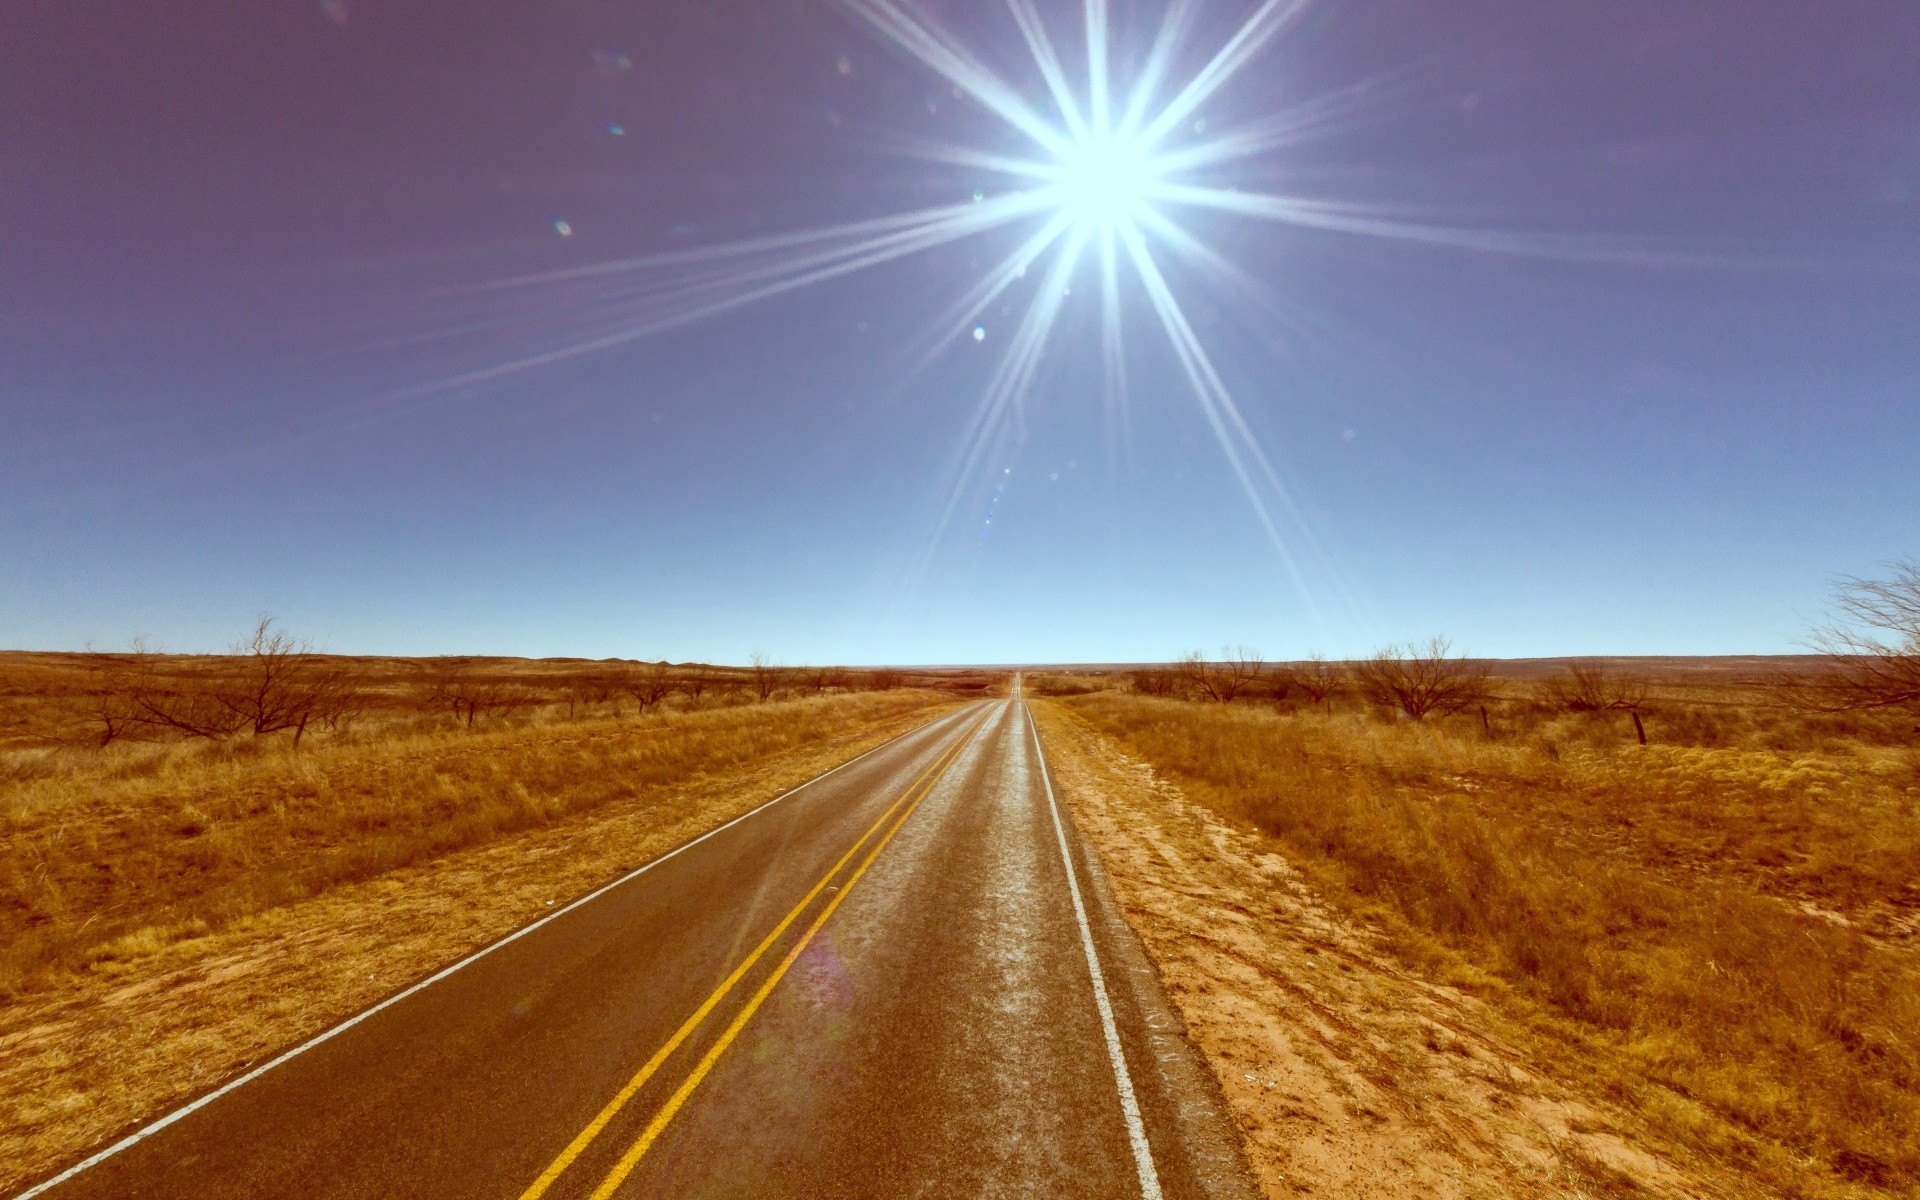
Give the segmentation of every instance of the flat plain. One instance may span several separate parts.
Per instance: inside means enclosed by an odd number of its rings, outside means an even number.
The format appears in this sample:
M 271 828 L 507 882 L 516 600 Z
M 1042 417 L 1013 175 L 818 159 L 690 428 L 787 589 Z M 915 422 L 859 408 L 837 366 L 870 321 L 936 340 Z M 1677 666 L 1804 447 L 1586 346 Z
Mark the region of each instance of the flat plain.
M 1781 700 L 1776 659 L 1539 661 L 1492 664 L 1473 699 L 1413 718 L 1383 710 L 1339 664 L 1279 664 L 1226 686 L 1183 667 L 1026 670 L 1019 685 L 1054 768 L 1062 811 L 1090 849 L 1088 895 L 1112 895 L 1239 1130 L 1238 1154 L 1265 1195 L 1852 1197 L 1915 1194 L 1920 1152 L 1920 764 L 1910 720 L 1893 714 L 1809 714 Z M 143 695 L 178 717 L 197 678 L 231 689 L 238 660 L 0 655 L 0 898 L 0 1190 L 22 1186 L 656 856 L 971 700 L 1008 694 L 1013 671 L 877 672 L 572 661 L 314 659 L 329 681 L 310 718 L 261 735 L 227 729 L 207 737 L 127 715 Z M 1023 749 L 946 805 L 1039 804 Z

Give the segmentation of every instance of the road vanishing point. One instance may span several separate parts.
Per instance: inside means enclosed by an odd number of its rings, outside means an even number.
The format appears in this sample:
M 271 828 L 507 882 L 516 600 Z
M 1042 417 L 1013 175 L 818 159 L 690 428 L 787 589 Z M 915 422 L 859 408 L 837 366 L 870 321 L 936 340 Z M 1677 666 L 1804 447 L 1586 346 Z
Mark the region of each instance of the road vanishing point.
M 1092 856 L 1054 795 L 1037 727 L 1018 694 L 974 703 L 923 725 L 638 869 L 96 1153 L 22 1197 L 270 1197 L 546 1200 L 725 1197 L 1248 1197 L 1254 1194 L 1214 1080 L 1183 1034 Z

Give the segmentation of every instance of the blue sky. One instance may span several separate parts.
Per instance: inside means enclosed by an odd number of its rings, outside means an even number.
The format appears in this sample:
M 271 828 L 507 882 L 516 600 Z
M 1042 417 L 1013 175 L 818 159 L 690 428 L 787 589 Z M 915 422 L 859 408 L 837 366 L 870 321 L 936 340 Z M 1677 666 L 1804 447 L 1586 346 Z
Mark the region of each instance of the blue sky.
M 1169 255 L 1172 288 L 1285 489 L 1242 489 L 1137 285 L 1121 279 L 1126 389 L 1118 398 L 1102 366 L 1097 271 L 1081 264 L 1030 385 L 967 462 L 967 427 L 1030 299 L 1017 288 L 976 320 L 942 328 L 936 318 L 1023 234 L 1021 226 L 938 247 L 605 349 L 502 371 L 621 327 L 594 274 L 539 288 L 482 285 L 1004 193 L 1005 179 L 902 152 L 912 137 L 1016 152 L 1020 136 L 836 5 L 376 5 L 345 2 L 168 14 L 125 3 L 15 19 L 0 58 L 0 316 L 0 645 L 24 648 L 114 647 L 143 634 L 172 649 L 219 648 L 266 611 L 332 650 L 862 662 L 1119 661 L 1246 643 L 1274 657 L 1351 653 L 1439 632 L 1484 655 L 1788 652 L 1821 612 L 1828 578 L 1920 549 L 1920 22 L 1888 3 L 1312 5 L 1195 114 L 1216 128 L 1342 96 L 1316 135 L 1232 165 L 1221 184 L 1339 201 L 1429 228 L 1497 234 L 1493 250 L 1307 229 L 1207 211 L 1178 219 L 1245 273 L 1253 293 Z M 1047 97 L 999 10 L 953 4 L 932 9 L 1043 112 Z M 1255 10 L 1209 0 L 1189 40 L 1200 60 Z M 1144 44 L 1160 9 L 1115 4 L 1116 46 Z M 1041 5 L 1071 58 L 1077 6 Z

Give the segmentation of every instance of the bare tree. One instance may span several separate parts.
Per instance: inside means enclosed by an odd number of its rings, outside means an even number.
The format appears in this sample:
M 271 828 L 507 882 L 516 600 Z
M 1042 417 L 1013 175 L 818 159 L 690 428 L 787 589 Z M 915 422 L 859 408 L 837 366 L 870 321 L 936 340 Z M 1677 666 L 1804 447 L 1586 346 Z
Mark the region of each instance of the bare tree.
M 596 671 L 577 677 L 569 682 L 566 691 L 569 719 L 577 715 L 590 715 L 595 708 L 612 700 L 619 694 L 619 676 L 601 671 Z
M 782 672 L 765 654 L 757 651 L 750 656 L 750 678 L 758 700 L 763 702 L 769 699 L 778 686 Z
M 867 685 L 869 690 L 878 691 L 889 691 L 901 686 L 901 673 L 896 669 L 882 667 L 870 672 Z
M 707 668 L 697 666 L 679 674 L 676 687 L 692 703 L 697 706 L 703 695 L 713 682 L 713 675 Z
M 1138 694 L 1154 696 L 1163 696 L 1172 693 L 1179 679 L 1174 671 L 1166 668 L 1142 668 L 1131 673 L 1131 688 Z
M 160 655 L 137 644 L 127 669 L 113 679 L 99 709 L 104 744 L 139 727 L 168 731 L 190 737 L 215 738 L 241 734 L 257 736 L 292 730 L 296 747 L 312 723 L 335 724 L 358 703 L 346 685 L 345 672 L 314 652 L 310 644 L 274 627 L 274 619 L 263 615 L 249 638 L 231 647 L 229 658 L 204 672 L 168 668 Z
M 1284 676 L 1306 696 L 1311 703 L 1321 706 L 1330 712 L 1330 697 L 1341 685 L 1345 677 L 1345 671 L 1341 666 L 1327 661 L 1323 656 L 1316 654 L 1304 661 L 1292 664 L 1284 669 Z
M 1399 711 L 1415 721 L 1432 713 L 1450 714 L 1485 700 L 1490 693 L 1491 675 L 1484 663 L 1451 655 L 1451 641 L 1437 636 L 1422 644 L 1388 647 L 1352 666 L 1353 679 L 1362 695 L 1377 707 Z
M 117 670 L 108 674 L 102 686 L 93 690 L 88 697 L 88 712 L 99 731 L 97 744 L 103 748 L 118 740 L 136 737 L 143 727 L 140 708 L 123 672 Z
M 808 694 L 816 696 L 827 690 L 845 685 L 845 673 L 841 668 L 831 667 L 810 667 L 797 670 L 795 674 Z
M 672 675 L 667 663 L 661 662 L 639 665 L 623 673 L 619 681 L 620 691 L 634 699 L 642 716 L 661 703 L 679 687 L 679 683 Z
M 533 703 L 533 697 L 527 690 L 502 681 L 463 673 L 455 666 L 438 664 L 428 668 L 419 689 L 426 704 L 446 706 L 458 722 L 471 729 L 488 715 L 505 717 Z
M 1822 671 L 1792 687 L 1789 695 L 1802 706 L 1823 711 L 1894 709 L 1920 712 L 1920 558 L 1887 563 L 1888 579 L 1842 577 L 1835 582 L 1833 600 L 1835 619 L 1815 632 L 1809 643 L 1826 658 Z
M 1218 702 L 1230 702 L 1260 681 L 1265 676 L 1265 660 L 1257 651 L 1242 646 L 1235 648 L 1223 648 L 1221 660 L 1209 661 L 1197 650 L 1180 659 L 1179 668 L 1186 682 L 1203 696 Z
M 1538 695 L 1543 704 L 1569 712 L 1590 713 L 1611 711 L 1628 713 L 1638 741 L 1643 746 L 1648 740 L 1640 712 L 1649 695 L 1649 683 L 1640 677 L 1613 673 L 1601 663 L 1589 659 L 1571 662 L 1563 673 L 1544 682 L 1539 688 Z

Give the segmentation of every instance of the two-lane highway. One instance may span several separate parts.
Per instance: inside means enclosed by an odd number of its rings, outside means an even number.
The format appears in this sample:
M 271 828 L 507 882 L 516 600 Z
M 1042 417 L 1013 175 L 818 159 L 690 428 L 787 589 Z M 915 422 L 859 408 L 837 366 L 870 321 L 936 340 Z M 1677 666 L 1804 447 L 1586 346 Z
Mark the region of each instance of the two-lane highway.
M 1142 958 L 1052 792 L 1036 727 L 1018 698 L 977 703 L 930 723 L 677 850 L 27 1193 L 55 1197 L 542 1197 L 1251 1196 L 1213 1083 L 1182 1039 Z

